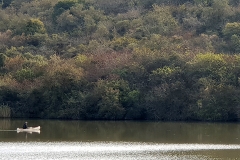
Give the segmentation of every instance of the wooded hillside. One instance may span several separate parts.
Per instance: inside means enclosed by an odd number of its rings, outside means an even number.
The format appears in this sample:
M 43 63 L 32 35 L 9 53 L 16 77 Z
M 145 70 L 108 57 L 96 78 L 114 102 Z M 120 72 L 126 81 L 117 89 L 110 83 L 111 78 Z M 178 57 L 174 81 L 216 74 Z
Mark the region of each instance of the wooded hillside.
M 210 121 L 234 121 L 238 119 L 238 108 L 240 108 L 240 7 L 240 0 L 50 0 L 3 0 L 0 12 L 0 117 L 56 118 L 67 119 L 83 119 L 92 120 L 96 119 L 117 120 L 187 120 Z

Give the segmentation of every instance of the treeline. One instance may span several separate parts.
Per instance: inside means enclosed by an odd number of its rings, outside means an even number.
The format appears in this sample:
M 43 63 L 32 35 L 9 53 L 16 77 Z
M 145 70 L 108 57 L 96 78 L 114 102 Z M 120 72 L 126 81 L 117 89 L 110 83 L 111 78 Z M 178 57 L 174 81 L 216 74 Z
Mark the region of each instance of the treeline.
M 107 0 L 3 0 L 0 12 L 0 117 L 58 118 L 63 119 L 79 119 L 92 120 L 96 119 L 115 120 L 185 120 L 208 121 L 237 121 L 240 107 L 240 18 L 240 1 L 234 0 Z

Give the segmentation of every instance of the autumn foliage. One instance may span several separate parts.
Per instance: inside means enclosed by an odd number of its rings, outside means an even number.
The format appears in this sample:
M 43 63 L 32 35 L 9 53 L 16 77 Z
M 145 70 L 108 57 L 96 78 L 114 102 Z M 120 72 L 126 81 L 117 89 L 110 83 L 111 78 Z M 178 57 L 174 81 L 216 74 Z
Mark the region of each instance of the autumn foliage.
M 113 1 L 105 0 L 42 0 L 8 0 L 3 2 L 0 12 L 0 117 L 56 118 L 60 119 L 113 120 L 160 120 L 235 121 L 239 118 L 237 114 L 240 104 L 240 58 L 239 54 L 240 46 L 239 2 L 230 0 L 210 0 L 206 1 L 196 0 L 172 0 L 168 1 L 162 0 L 135 0 L 131 1 L 121 0 Z

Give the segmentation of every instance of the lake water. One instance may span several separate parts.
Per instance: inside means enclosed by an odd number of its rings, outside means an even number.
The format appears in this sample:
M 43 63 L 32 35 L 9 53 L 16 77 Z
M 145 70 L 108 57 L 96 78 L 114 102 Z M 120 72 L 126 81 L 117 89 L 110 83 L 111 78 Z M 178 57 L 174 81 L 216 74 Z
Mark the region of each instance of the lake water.
M 224 159 L 235 160 L 240 159 L 240 123 L 194 123 L 172 122 L 149 122 L 127 121 L 70 121 L 48 120 L 27 120 L 29 126 L 41 126 L 41 133 L 31 133 L 23 132 L 17 133 L 16 128 L 22 126 L 25 120 L 17 119 L 0 119 L 0 159 L 50 159 L 54 160 L 61 159 L 104 160 L 157 160 L 161 159 L 172 160 L 180 160 L 185 159 L 194 160 L 226 160 Z

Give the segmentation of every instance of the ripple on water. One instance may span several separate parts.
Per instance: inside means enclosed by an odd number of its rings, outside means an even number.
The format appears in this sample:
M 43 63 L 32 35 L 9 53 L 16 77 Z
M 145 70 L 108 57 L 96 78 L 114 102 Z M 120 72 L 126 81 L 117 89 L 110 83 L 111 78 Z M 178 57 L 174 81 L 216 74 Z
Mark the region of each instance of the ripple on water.
M 166 144 L 144 143 L 117 142 L 19 142 L 15 143 L 5 142 L 0 142 L 0 159 L 53 159 L 51 160 L 60 159 L 73 159 L 96 160 L 102 160 L 106 159 L 111 160 L 116 160 L 120 159 L 129 160 L 141 160 L 146 159 L 150 160 L 161 159 L 169 159 L 173 160 L 178 159 L 214 159 L 198 153 L 202 151 L 213 150 L 217 151 L 222 150 L 240 150 L 240 145 L 232 145 L 210 144 Z

